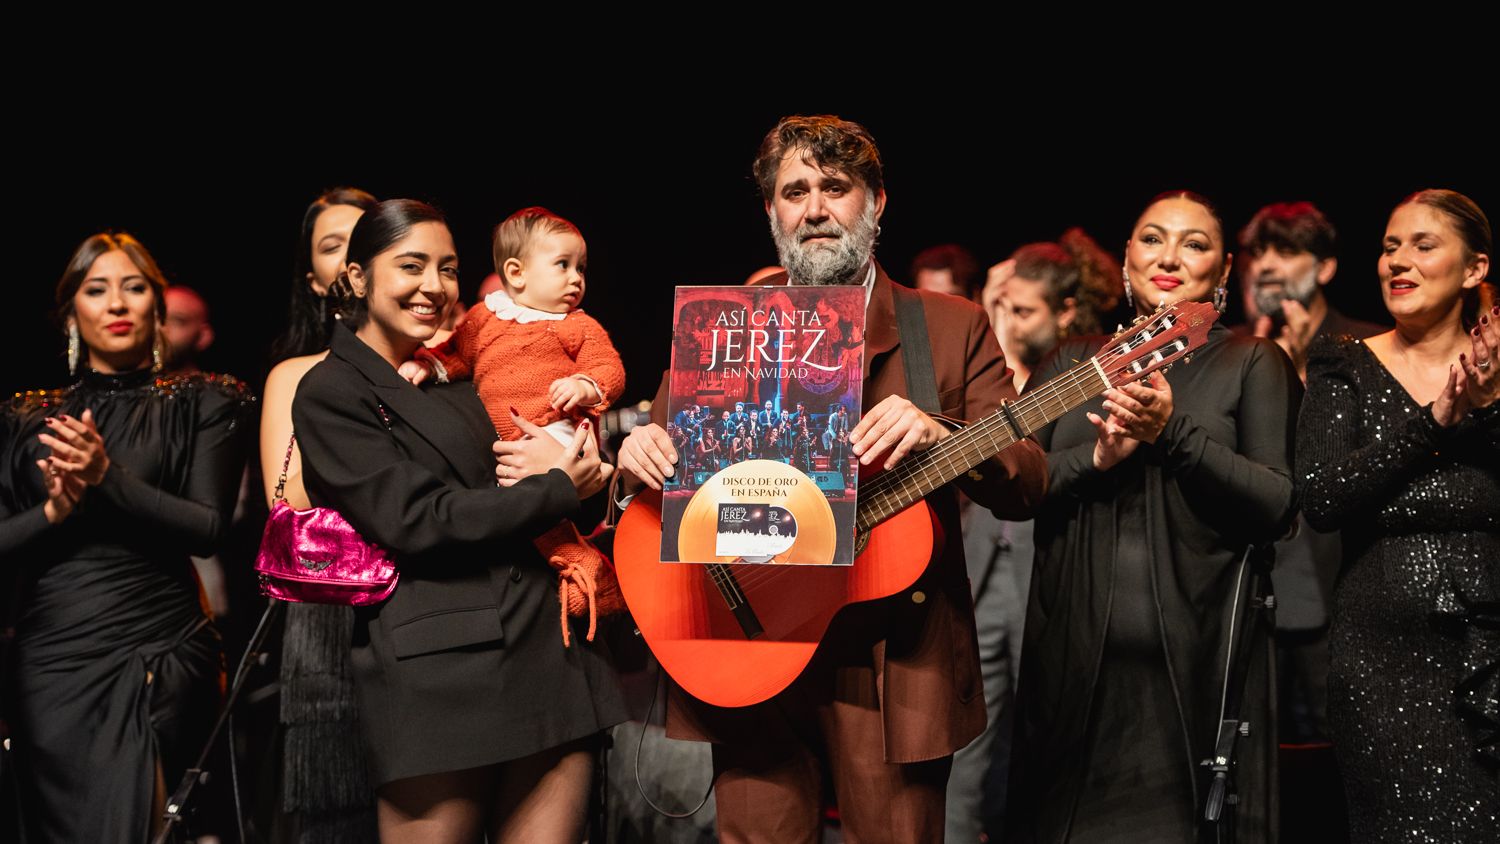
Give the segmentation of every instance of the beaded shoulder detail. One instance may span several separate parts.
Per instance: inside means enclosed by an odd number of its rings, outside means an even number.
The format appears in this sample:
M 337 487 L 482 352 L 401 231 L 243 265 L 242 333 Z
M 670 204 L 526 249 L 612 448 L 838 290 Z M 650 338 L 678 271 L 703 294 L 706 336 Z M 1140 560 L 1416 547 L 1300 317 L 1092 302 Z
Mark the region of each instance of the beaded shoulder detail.
M 170 397 L 183 392 L 209 390 L 217 393 L 227 399 L 241 402 L 254 401 L 254 395 L 245 383 L 232 375 L 203 372 L 156 378 L 149 388 L 155 394 Z
M 202 372 L 153 378 L 144 385 L 136 384 L 134 390 L 143 387 L 153 395 L 171 398 L 180 395 L 208 391 L 234 402 L 243 403 L 255 401 L 255 397 L 247 384 L 232 375 Z M 45 410 L 63 403 L 80 388 L 80 383 L 69 387 L 44 390 L 28 390 L 15 393 L 8 403 L 8 409 L 19 416 Z M 81 389 L 96 390 L 110 393 L 132 388 L 127 383 L 89 383 L 86 378 Z
M 8 403 L 9 409 L 16 414 L 26 414 L 55 406 L 63 402 L 66 397 L 71 393 L 71 388 L 59 388 L 46 390 L 28 390 L 16 392 Z

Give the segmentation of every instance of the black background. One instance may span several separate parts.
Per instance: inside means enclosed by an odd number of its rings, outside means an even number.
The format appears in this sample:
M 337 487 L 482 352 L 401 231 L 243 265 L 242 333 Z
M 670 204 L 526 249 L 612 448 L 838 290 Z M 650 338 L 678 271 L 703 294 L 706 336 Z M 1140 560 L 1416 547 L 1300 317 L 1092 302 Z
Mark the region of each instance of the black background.
M 625 87 L 608 93 L 530 86 L 511 102 L 472 102 L 462 111 L 406 88 L 341 118 L 347 108 L 323 108 L 309 92 L 227 97 L 207 105 L 182 96 L 95 102 L 79 112 L 60 99 L 47 99 L 13 159 L 12 231 L 18 252 L 7 304 L 13 340 L 0 391 L 65 384 L 64 342 L 51 316 L 54 285 L 77 242 L 103 228 L 128 230 L 147 244 L 171 282 L 194 287 L 209 300 L 219 338 L 204 363 L 260 385 L 270 343 L 284 325 L 300 218 L 307 203 L 328 186 L 355 185 L 383 198 L 414 197 L 434 202 L 448 214 L 457 242 L 466 302 L 489 271 L 489 230 L 515 208 L 540 203 L 578 223 L 589 244 L 587 309 L 610 330 L 630 374 L 625 401 L 650 398 L 668 361 L 671 293 L 675 284 L 735 283 L 776 258 L 749 166 L 763 133 L 784 113 L 835 112 L 867 124 L 882 148 L 889 199 L 877 256 L 898 281 L 919 249 L 945 241 L 964 244 L 988 266 L 1027 242 L 1054 238 L 1078 224 L 1117 254 L 1146 199 L 1164 189 L 1193 188 L 1215 199 L 1232 232 L 1267 202 L 1306 199 L 1317 203 L 1339 227 L 1341 268 L 1329 291 L 1333 303 L 1355 317 L 1385 321 L 1374 271 L 1387 212 L 1406 193 L 1429 186 L 1463 191 L 1493 215 L 1499 206 L 1491 144 L 1456 110 L 1419 115 L 1382 97 L 1327 93 L 1298 104 L 1256 94 L 1237 106 L 1185 91 L 1108 92 L 1100 90 L 1040 91 L 998 84 L 978 100 L 853 101 L 797 95 L 778 100 L 651 94 Z

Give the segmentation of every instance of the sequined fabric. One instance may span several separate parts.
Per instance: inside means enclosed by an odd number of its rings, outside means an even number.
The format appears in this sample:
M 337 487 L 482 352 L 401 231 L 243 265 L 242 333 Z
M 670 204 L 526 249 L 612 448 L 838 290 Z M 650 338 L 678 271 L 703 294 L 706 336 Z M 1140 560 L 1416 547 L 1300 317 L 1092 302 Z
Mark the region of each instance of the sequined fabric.
M 1341 336 L 1318 341 L 1310 352 L 1308 391 L 1300 417 L 1297 459 L 1305 515 L 1316 528 L 1344 530 L 1345 562 L 1331 612 L 1329 718 L 1348 798 L 1352 842 L 1494 842 L 1500 832 L 1500 623 L 1500 405 L 1476 412 L 1453 429 L 1441 429 L 1360 341 Z

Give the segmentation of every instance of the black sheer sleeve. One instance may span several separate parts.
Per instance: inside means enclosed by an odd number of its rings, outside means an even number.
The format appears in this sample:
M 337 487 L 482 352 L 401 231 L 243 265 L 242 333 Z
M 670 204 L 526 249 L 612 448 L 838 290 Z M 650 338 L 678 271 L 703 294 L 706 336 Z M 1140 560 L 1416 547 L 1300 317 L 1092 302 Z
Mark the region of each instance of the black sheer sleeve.
M 17 440 L 22 434 L 22 425 L 16 414 L 8 407 L 0 407 L 0 472 L 4 473 L 3 488 L 0 492 L 0 560 L 6 560 L 53 527 L 44 515 L 44 501 L 33 504 L 26 500 L 22 492 L 33 485 L 17 475 L 27 471 L 40 472 L 20 448 Z
M 0 515 L 0 560 L 8 559 L 11 554 L 22 549 L 35 539 L 46 533 L 52 526 L 45 516 L 44 504 L 38 504 L 18 513 Z
M 102 482 L 93 490 L 108 500 L 115 508 L 193 556 L 211 556 L 228 530 L 245 465 L 249 421 L 253 418 L 253 398 L 245 384 L 224 376 L 195 376 L 179 389 L 196 391 L 197 412 L 190 443 L 183 445 L 192 451 L 188 479 L 181 496 L 160 488 L 113 461 Z M 181 395 L 168 401 L 183 400 Z

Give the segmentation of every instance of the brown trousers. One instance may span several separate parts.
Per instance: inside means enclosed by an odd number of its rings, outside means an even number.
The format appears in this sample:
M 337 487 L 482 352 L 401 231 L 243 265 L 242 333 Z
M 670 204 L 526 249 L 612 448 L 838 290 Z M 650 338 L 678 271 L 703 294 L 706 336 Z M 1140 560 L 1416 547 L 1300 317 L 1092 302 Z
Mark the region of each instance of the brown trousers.
M 742 741 L 712 746 L 720 840 L 729 844 L 817 844 L 819 840 L 825 778 L 831 780 L 846 841 L 850 844 L 941 842 L 943 835 L 946 784 L 952 756 L 916 763 L 902 764 L 885 762 L 883 730 L 874 669 L 867 666 L 820 666 L 817 659 L 804 676 L 773 700 L 777 715 L 758 719 L 762 734 L 744 736 Z

